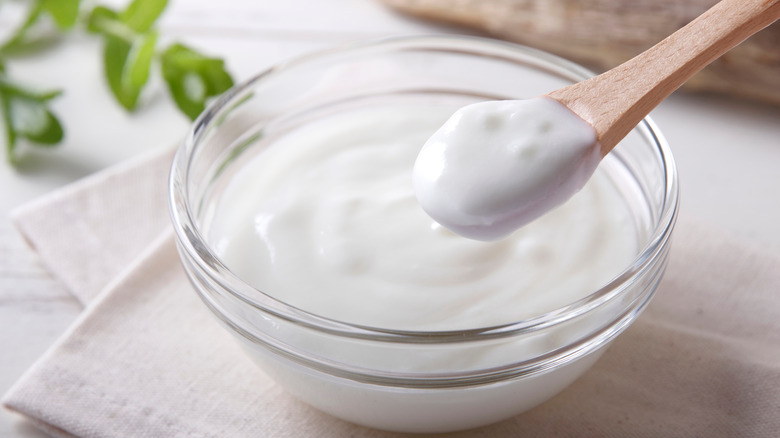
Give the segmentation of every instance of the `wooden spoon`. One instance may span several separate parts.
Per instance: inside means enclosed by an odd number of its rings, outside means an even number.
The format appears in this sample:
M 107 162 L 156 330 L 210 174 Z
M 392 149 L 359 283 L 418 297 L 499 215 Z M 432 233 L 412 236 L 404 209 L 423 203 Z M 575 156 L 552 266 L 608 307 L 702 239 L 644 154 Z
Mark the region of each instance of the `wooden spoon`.
M 629 61 L 601 75 L 547 94 L 545 98 L 520 101 L 483 102 L 461 108 L 422 148 L 415 163 L 414 178 L 415 193 L 422 208 L 437 222 L 463 236 L 480 240 L 495 240 L 503 237 L 565 202 L 581 189 L 596 169 L 599 163 L 650 111 L 694 74 L 736 45 L 780 17 L 780 0 L 724 0 L 660 43 Z M 525 132 L 546 132 L 551 141 L 540 148 L 537 141 L 523 140 Z M 510 123 L 492 123 L 490 128 L 479 120 L 487 120 L 486 114 L 494 118 L 514 120 Z M 533 125 L 547 117 L 547 128 Z M 574 115 L 561 109 L 559 103 L 568 108 Z
M 722 0 L 706 12 L 656 45 L 632 59 L 602 74 L 576 84 L 551 92 L 547 96 L 563 104 L 596 129 L 602 157 L 610 151 L 657 105 L 701 69 L 750 36 L 780 18 L 780 0 Z

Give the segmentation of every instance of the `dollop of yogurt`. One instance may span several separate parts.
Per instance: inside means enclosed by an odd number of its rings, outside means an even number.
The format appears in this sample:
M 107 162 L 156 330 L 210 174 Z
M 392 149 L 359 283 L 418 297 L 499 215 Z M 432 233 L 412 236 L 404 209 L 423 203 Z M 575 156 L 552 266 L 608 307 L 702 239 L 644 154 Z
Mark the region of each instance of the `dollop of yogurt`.
M 582 188 L 595 171 L 601 159 L 596 132 L 590 125 L 562 104 L 550 98 L 539 97 L 525 100 L 488 101 L 472 104 L 460 109 L 427 141 L 417 157 L 414 167 L 414 185 L 416 197 L 426 213 L 439 223 L 454 232 L 472 239 L 490 241 L 502 238 L 565 202 Z

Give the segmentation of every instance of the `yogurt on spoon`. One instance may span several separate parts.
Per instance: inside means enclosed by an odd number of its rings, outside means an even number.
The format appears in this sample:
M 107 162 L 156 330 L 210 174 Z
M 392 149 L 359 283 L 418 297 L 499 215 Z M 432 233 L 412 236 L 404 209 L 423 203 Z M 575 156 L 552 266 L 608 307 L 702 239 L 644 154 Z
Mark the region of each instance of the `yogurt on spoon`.
M 539 97 L 525 100 L 489 101 L 472 104 L 460 109 L 427 141 L 416 159 L 414 169 L 414 185 L 417 198 L 424 210 L 437 222 L 460 235 L 477 240 L 498 240 L 565 202 L 581 189 L 593 174 L 602 157 L 594 128 L 562 104 L 550 98 Z

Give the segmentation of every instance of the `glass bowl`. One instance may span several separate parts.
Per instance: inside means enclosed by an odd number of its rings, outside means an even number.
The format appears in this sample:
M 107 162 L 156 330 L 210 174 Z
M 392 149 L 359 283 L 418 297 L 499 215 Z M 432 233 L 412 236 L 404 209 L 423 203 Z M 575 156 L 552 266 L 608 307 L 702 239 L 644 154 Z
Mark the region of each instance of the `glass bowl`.
M 263 291 L 249 285 L 223 264 L 208 239 L 209 226 L 215 215 L 232 214 L 216 206 L 234 174 L 286 132 L 338 111 L 395 102 L 443 102 L 460 105 L 487 99 L 512 99 L 533 97 L 591 76 L 588 70 L 550 54 L 522 46 L 481 38 L 440 36 L 387 39 L 320 52 L 275 66 L 224 94 L 198 118 L 175 157 L 170 180 L 172 218 L 180 257 L 195 290 L 219 322 L 232 333 L 258 365 L 292 395 L 327 413 L 368 427 L 407 432 L 443 432 L 473 428 L 496 422 L 533 408 L 563 390 L 595 363 L 608 345 L 640 315 L 662 278 L 678 207 L 677 171 L 668 146 L 652 122 L 646 118 L 603 162 L 631 213 L 640 245 L 636 256 L 619 275 L 599 289 L 585 292 L 581 299 L 543 314 L 501 325 L 446 331 L 405 331 L 348 323 L 310 313 L 274 298 L 273 291 Z M 486 356 L 484 361 L 460 365 L 457 357 Z

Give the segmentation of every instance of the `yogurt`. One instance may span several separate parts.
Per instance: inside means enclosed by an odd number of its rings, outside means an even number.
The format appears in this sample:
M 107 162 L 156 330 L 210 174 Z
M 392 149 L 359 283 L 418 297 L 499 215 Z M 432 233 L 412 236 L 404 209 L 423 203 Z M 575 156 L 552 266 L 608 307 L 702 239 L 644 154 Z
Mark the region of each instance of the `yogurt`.
M 597 171 L 584 187 L 565 204 L 500 241 L 486 242 L 464 238 L 437 223 L 421 208 L 414 191 L 412 168 L 430 165 L 417 159 L 421 146 L 457 109 L 451 105 L 392 105 L 348 111 L 318 119 L 275 140 L 274 144 L 242 167 L 221 195 L 216 211 L 231 214 L 215 214 L 206 228 L 210 242 L 226 266 L 251 285 L 287 303 L 314 314 L 350 323 L 396 330 L 455 330 L 493 326 L 522 320 L 568 305 L 613 279 L 635 256 L 638 249 L 637 235 L 629 209 L 608 175 Z M 507 154 L 536 157 L 535 161 L 576 173 L 576 185 L 589 179 L 598 151 L 570 149 L 562 160 L 529 140 L 514 151 L 498 153 L 474 172 L 487 172 L 491 162 L 502 170 L 496 178 L 513 178 L 514 165 L 502 166 Z M 501 127 L 503 117 L 528 116 L 513 104 L 487 103 L 474 106 L 484 126 L 492 126 L 499 141 L 518 128 Z M 585 128 L 569 134 L 549 125 L 546 113 L 530 119 L 543 138 L 568 143 L 572 137 L 586 138 Z M 478 212 L 489 211 L 503 217 L 502 205 L 512 193 L 494 194 L 480 204 L 479 193 L 484 187 L 476 188 L 465 197 Z M 473 174 L 467 174 L 461 182 L 435 177 L 423 183 L 422 191 L 429 195 L 436 187 L 452 191 L 469 188 Z M 562 201 L 557 194 L 540 202 L 536 209 Z M 549 183 L 533 172 L 533 184 Z M 563 166 L 565 160 L 578 161 L 576 169 Z M 468 160 L 468 151 L 457 154 L 459 160 Z M 525 192 L 534 189 L 521 183 Z M 481 131 L 469 128 L 472 136 Z
M 595 131 L 590 125 L 557 101 L 542 97 L 525 100 L 490 101 L 473 104 L 459 110 L 425 143 L 414 165 L 414 183 L 418 200 L 426 212 L 435 220 L 458 234 L 478 240 L 496 240 L 525 225 L 565 202 L 581 189 L 594 172 L 601 158 Z

